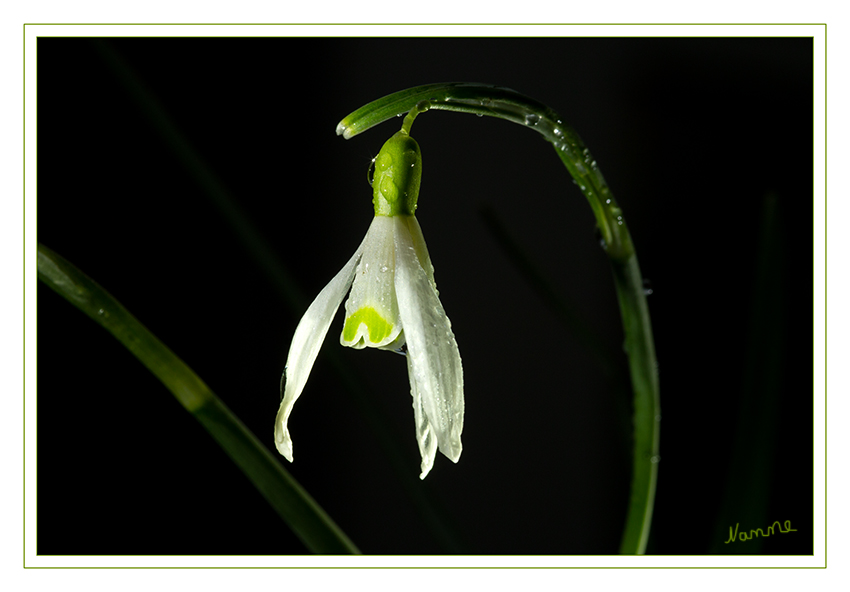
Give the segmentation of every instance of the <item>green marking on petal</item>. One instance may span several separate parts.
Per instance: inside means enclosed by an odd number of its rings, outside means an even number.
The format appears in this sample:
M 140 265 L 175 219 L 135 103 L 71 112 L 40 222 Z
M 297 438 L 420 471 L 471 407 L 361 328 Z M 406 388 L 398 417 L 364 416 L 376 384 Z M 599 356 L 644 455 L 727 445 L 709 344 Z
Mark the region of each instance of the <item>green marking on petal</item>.
M 388 321 L 377 312 L 373 307 L 366 306 L 361 308 L 353 314 L 346 318 L 343 330 L 343 337 L 346 342 L 351 342 L 355 339 L 358 330 L 361 323 L 366 325 L 369 333 L 369 341 L 374 344 L 382 341 L 390 335 L 393 329 L 393 324 Z

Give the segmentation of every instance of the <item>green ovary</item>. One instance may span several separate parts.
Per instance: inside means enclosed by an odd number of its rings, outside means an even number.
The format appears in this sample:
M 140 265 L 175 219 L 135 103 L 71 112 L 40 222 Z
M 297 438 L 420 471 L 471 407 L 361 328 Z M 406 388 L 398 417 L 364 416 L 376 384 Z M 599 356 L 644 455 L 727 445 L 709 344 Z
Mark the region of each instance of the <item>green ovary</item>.
M 356 335 L 359 327 L 361 323 L 365 324 L 368 329 L 369 335 L 369 341 L 373 344 L 378 343 L 387 338 L 392 333 L 393 325 L 384 318 L 372 307 L 367 306 L 361 308 L 353 314 L 346 318 L 343 330 L 343 337 L 346 342 L 352 342 Z

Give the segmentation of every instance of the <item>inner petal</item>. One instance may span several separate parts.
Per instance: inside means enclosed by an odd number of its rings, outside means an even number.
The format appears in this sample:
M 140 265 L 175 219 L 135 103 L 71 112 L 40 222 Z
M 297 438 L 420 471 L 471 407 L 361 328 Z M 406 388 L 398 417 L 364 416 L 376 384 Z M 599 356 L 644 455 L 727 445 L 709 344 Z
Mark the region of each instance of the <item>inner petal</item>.
M 392 219 L 384 216 L 376 216 L 371 225 L 364 243 L 363 254 L 357 270 L 350 294 L 345 306 L 346 314 L 345 322 L 340 340 L 342 345 L 359 349 L 365 347 L 383 347 L 395 341 L 402 329 L 399 319 L 394 283 L 395 277 L 395 260 Z
M 368 339 L 370 343 L 377 343 L 381 342 L 391 334 L 395 326 L 380 314 L 374 307 L 366 305 L 362 307 L 353 314 L 346 318 L 343 330 L 343 341 L 352 342 L 356 339 L 360 327 L 363 326 L 368 333 Z

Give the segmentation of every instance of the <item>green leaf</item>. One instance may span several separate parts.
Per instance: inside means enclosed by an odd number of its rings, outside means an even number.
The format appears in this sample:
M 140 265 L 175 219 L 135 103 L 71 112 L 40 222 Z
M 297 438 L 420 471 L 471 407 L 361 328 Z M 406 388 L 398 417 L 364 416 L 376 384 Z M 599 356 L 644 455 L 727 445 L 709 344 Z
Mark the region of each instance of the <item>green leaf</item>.
M 112 334 L 162 382 L 186 410 L 196 418 L 244 473 L 311 552 L 327 554 L 358 554 L 357 548 L 313 499 L 281 465 L 278 461 L 193 371 L 116 300 L 97 284 L 69 262 L 40 243 L 38 249 L 38 278 L 69 301 Z

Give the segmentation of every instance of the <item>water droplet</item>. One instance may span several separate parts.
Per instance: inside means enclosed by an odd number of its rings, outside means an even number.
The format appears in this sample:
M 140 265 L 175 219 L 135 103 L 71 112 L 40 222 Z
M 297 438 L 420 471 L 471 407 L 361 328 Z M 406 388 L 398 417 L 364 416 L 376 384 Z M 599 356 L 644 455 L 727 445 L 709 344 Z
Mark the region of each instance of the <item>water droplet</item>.
M 608 204 L 610 204 L 611 203 L 611 199 L 609 198 L 607 199 L 606 199 L 605 203 Z
M 655 464 L 659 463 L 661 459 L 660 455 L 655 455 L 650 458 L 650 462 L 653 464 Z
M 394 350 L 392 350 L 393 352 L 403 356 L 407 356 L 407 347 L 406 343 L 404 343 L 398 348 Z
M 477 113 L 475 114 L 479 117 L 483 117 L 484 114 L 482 113 Z
M 643 290 L 645 295 L 648 296 L 652 294 L 653 294 L 653 289 L 652 289 L 650 280 L 644 278 L 643 283 Z
M 559 128 L 554 128 L 553 133 L 556 137 L 560 137 L 559 138 L 563 136 L 563 131 Z M 563 149 L 562 150 L 566 148 L 566 146 L 565 146 L 561 148 Z
M 380 269 L 380 270 L 382 273 L 387 271 L 388 269 L 389 268 L 385 265 L 382 265 Z
M 538 124 L 540 119 L 540 117 L 536 114 L 532 113 L 525 115 L 525 124 L 530 126 L 534 126 Z
M 374 185 L 373 184 L 376 158 L 372 158 L 370 162 L 369 166 L 367 170 L 367 181 L 370 186 Z

